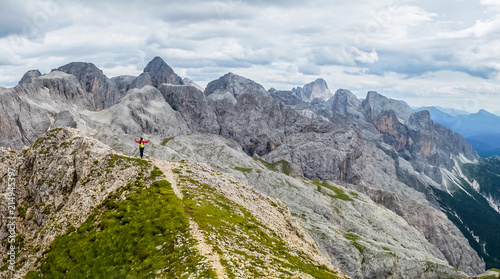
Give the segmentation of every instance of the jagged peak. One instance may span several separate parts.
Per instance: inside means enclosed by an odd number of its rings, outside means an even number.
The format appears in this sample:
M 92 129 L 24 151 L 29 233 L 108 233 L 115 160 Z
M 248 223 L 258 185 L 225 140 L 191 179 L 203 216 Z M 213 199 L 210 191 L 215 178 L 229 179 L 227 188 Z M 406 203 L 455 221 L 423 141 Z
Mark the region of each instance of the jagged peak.
M 380 94 L 375 91 L 369 91 L 366 98 L 363 102 L 364 109 L 369 109 L 372 118 L 376 118 L 381 113 L 385 111 L 393 111 L 401 123 L 406 123 L 413 112 L 410 107 L 396 100 L 388 98 Z
M 157 56 L 150 61 L 144 69 L 143 73 L 150 72 L 163 72 L 174 73 L 173 69 L 161 58 L 162 57 Z
M 33 80 L 34 79 L 39 77 L 42 75 L 40 71 L 37 69 L 33 70 L 30 70 L 24 74 L 22 78 L 19 82 L 18 85 L 28 84 L 32 82 Z
M 146 85 L 150 85 L 158 88 L 164 83 L 178 85 L 182 85 L 184 84 L 181 77 L 177 75 L 171 67 L 160 57 L 156 56 L 150 61 L 144 69 L 143 73 L 138 77 L 137 77 L 135 81 L 131 83 L 130 88 L 140 88 Z
M 309 102 L 316 98 L 321 98 L 319 99 L 327 100 L 334 95 L 332 93 L 328 88 L 328 86 L 325 80 L 321 78 L 319 78 L 314 81 L 303 86 L 303 88 L 299 87 L 291 89 L 293 93 L 298 97 L 303 100 Z
M 265 90 L 263 86 L 254 81 L 230 72 L 223 76 L 218 79 L 213 81 L 208 84 L 205 90 L 205 95 L 207 96 L 213 94 L 224 94 L 227 92 L 231 93 L 235 98 L 243 94 L 251 93 L 266 96 L 270 96 L 269 92 Z
M 318 78 L 313 82 L 309 84 L 321 84 L 325 86 L 327 89 L 328 87 L 327 82 L 322 78 Z

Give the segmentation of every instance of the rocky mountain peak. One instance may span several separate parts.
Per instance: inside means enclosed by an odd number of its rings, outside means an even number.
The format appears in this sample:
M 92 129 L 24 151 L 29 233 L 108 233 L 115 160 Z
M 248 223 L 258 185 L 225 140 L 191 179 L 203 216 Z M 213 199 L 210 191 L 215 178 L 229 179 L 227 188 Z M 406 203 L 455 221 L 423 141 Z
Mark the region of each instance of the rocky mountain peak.
M 333 110 L 343 115 L 356 115 L 361 114 L 361 101 L 352 93 L 348 90 L 343 89 L 339 89 L 331 99 L 332 107 Z
M 183 85 L 183 81 L 164 60 L 160 57 L 156 57 L 148 63 L 144 70 L 144 73 L 149 73 L 151 80 L 151 85 L 158 88 L 162 84 L 164 83 L 178 85 Z
M 432 120 L 431 119 L 429 111 L 425 110 L 422 111 L 413 113 L 409 118 L 408 123 L 408 128 L 412 130 L 425 132 L 423 131 L 429 131 L 433 128 L 434 124 Z
M 85 81 L 86 78 L 91 77 L 97 77 L 104 76 L 103 72 L 92 63 L 80 62 L 72 62 L 70 63 L 65 65 L 58 68 L 57 70 L 63 72 L 74 75 L 80 82 Z M 87 91 L 90 92 L 90 90 Z
M 36 78 L 41 76 L 42 75 L 39 70 L 31 70 L 27 72 L 23 75 L 23 76 L 21 80 L 19 81 L 18 85 L 28 84 L 32 82 L 32 80 Z
M 305 85 L 303 88 L 299 87 L 297 88 L 293 88 L 292 91 L 296 96 L 305 101 L 311 101 L 316 98 L 319 98 L 324 100 L 328 100 L 333 95 L 329 89 L 325 80 L 321 78 L 319 78 L 314 81 L 310 83 Z
M 176 74 L 173 70 L 162 58 L 157 56 L 150 61 L 144 69 L 142 74 L 134 80 L 128 83 L 127 89 L 137 88 L 141 88 L 148 85 L 158 88 L 164 83 L 168 84 L 177 85 L 184 85 L 182 78 Z
M 118 102 L 122 96 L 121 93 L 113 82 L 98 68 L 93 63 L 77 62 L 73 62 L 60 67 L 56 70 L 75 76 L 84 90 L 87 92 L 92 94 L 93 98 L 93 107 L 97 110 L 101 110 L 110 107 Z
M 216 80 L 209 83 L 205 90 L 205 96 L 216 95 L 226 95 L 231 96 L 236 99 L 240 96 L 244 94 L 255 94 L 263 96 L 270 96 L 269 92 L 267 92 L 263 86 L 259 84 L 254 81 L 232 73 L 229 73 Z
M 363 107 L 367 113 L 372 119 L 376 119 L 381 113 L 388 111 L 393 111 L 401 123 L 406 123 L 413 112 L 408 106 L 394 99 L 390 99 L 373 91 L 369 91 L 366 98 L 362 103 Z

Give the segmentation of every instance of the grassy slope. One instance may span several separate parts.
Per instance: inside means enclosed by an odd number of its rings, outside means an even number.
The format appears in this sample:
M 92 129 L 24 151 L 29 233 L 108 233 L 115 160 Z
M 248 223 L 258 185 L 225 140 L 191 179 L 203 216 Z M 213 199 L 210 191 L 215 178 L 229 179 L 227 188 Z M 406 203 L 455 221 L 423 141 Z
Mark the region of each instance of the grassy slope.
M 52 244 L 41 264 L 39 272 L 30 272 L 25 278 L 86 278 L 186 278 L 191 274 L 196 274 L 198 278 L 215 278 L 215 273 L 208 265 L 203 257 L 198 254 L 194 247 L 196 243 L 189 233 L 189 222 L 181 202 L 173 192 L 169 182 L 162 180 L 151 183 L 150 179 L 162 174 L 155 168 L 148 177 L 138 176 L 135 184 L 128 184 L 113 195 L 110 195 L 78 229 L 70 228 L 66 234 L 57 238 Z M 119 163 L 125 161 L 116 156 L 112 163 Z M 141 159 L 137 164 L 146 164 Z M 150 186 L 142 183 L 149 180 Z

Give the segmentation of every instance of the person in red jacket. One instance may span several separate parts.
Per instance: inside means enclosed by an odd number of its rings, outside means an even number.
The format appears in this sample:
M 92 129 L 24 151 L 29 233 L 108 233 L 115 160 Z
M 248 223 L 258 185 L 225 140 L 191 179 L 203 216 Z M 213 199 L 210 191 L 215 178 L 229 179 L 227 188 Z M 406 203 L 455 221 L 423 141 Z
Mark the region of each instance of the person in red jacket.
M 150 141 L 144 141 L 142 137 L 141 137 L 139 141 L 138 141 L 134 139 L 138 144 L 139 142 L 139 147 L 141 160 L 143 157 L 144 147 L 144 143 L 148 143 Z

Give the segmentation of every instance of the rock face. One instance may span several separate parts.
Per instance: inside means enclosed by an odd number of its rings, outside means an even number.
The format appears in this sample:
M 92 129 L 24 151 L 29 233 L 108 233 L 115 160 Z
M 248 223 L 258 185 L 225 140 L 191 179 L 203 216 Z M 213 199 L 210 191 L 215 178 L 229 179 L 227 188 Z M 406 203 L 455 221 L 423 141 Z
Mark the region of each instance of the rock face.
M 116 86 L 121 93 L 124 94 L 127 92 L 130 86 L 130 84 L 138 77 L 127 75 L 121 75 L 123 76 L 119 76 L 111 78 L 111 81 L 115 83 Z
M 215 113 L 208 105 L 207 101 L 202 91 L 193 86 L 184 86 L 163 84 L 159 89 L 167 103 L 171 105 L 173 109 L 179 112 L 183 117 L 187 123 L 188 127 L 193 131 L 213 133 L 214 134 L 218 134 L 220 130 L 220 127 L 217 121 Z
M 188 133 L 191 131 L 182 117 L 180 113 L 176 112 L 165 100 L 159 90 L 150 86 L 146 86 L 140 89 L 131 89 L 128 93 L 119 103 L 107 110 L 93 113 L 87 113 L 86 116 L 93 120 L 88 124 L 100 123 L 94 126 L 100 131 L 105 127 L 111 130 L 117 130 L 129 135 L 133 135 L 138 137 L 144 134 L 158 135 L 164 138 L 172 137 L 179 134 Z M 98 127 L 103 124 L 102 128 Z
M 230 102 L 232 103 L 242 95 L 245 94 L 250 94 L 260 96 L 269 96 L 269 93 L 265 90 L 263 86 L 253 81 L 240 76 L 236 75 L 232 73 L 228 73 L 222 77 L 217 80 L 210 82 L 207 86 L 204 92 L 207 97 L 212 100 L 219 100 L 227 98 L 231 100 Z
M 408 106 L 400 102 L 395 100 L 389 99 L 373 91 L 369 91 L 366 98 L 363 102 L 362 105 L 367 115 L 372 119 L 377 119 L 383 112 L 388 111 L 393 111 L 395 115 L 402 124 L 406 123 L 413 112 Z
M 26 72 L 22 78 L 19 82 L 18 85 L 22 85 L 31 83 L 33 80 L 33 79 L 37 78 L 42 75 L 39 70 L 31 70 L 27 72 Z
M 303 88 L 299 87 L 292 89 L 292 93 L 302 100 L 309 102 L 317 98 L 324 99 L 322 100 L 327 100 L 333 96 L 332 92 L 328 88 L 326 81 L 320 78 L 304 86 Z
M 93 110 L 101 110 L 110 107 L 118 102 L 122 96 L 121 92 L 116 87 L 114 83 L 105 76 L 101 70 L 91 63 L 74 62 L 56 69 L 59 71 L 74 75 L 80 83 L 81 87 L 87 92 L 91 94 L 93 98 Z

